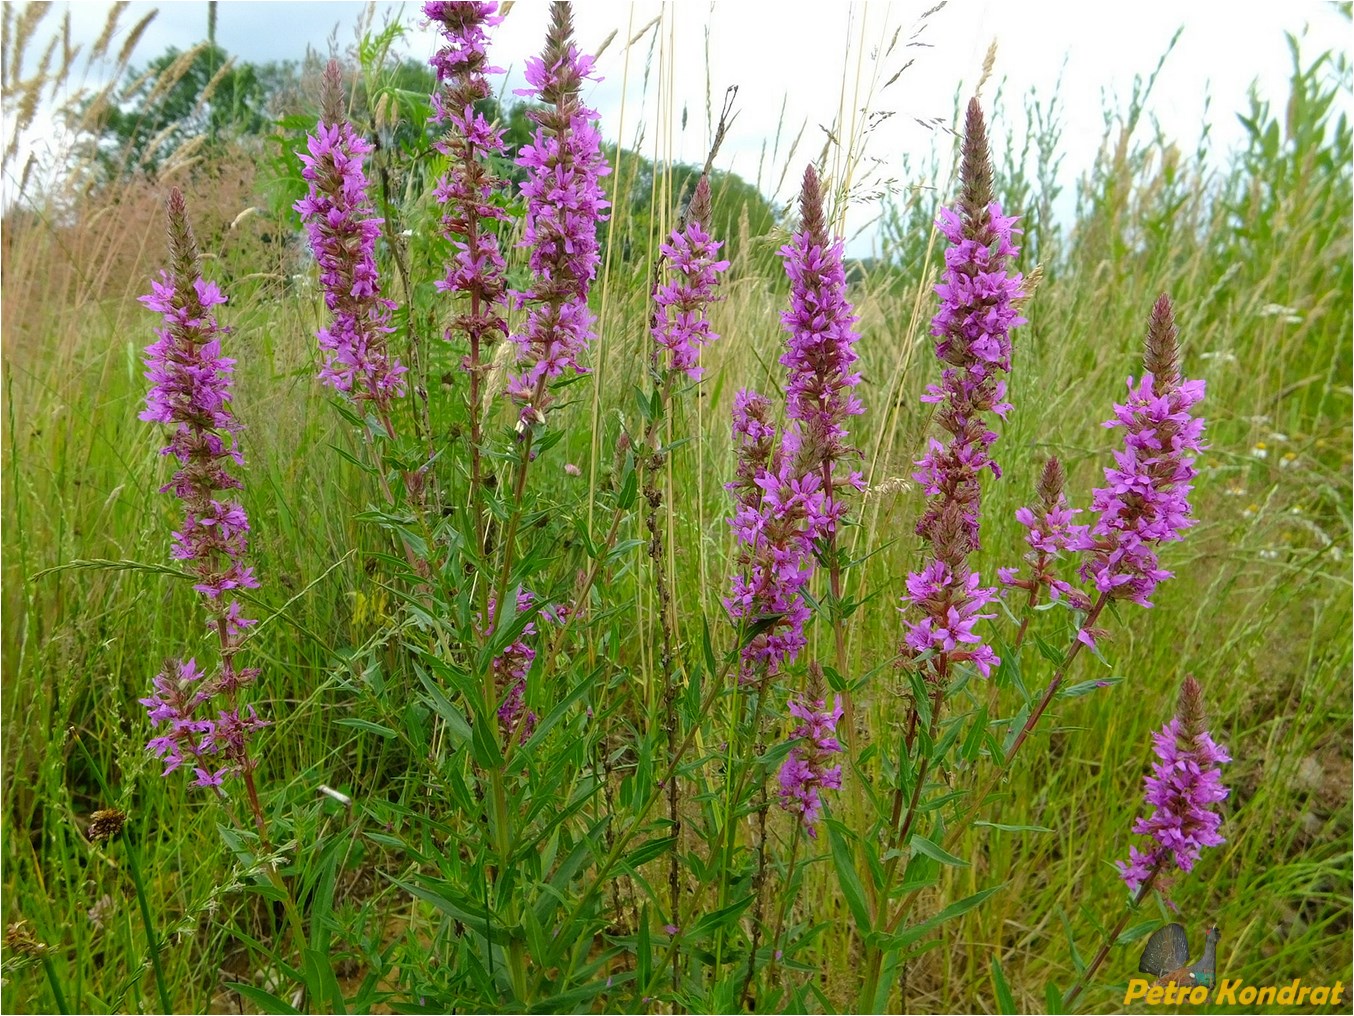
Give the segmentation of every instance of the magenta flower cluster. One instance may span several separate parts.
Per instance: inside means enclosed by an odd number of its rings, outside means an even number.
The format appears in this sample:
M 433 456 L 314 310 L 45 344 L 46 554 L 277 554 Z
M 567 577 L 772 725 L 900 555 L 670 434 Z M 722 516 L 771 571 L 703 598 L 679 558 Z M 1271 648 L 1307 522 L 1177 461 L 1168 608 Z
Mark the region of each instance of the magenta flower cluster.
M 584 371 L 580 359 L 592 338 L 594 318 L 587 305 L 588 292 L 600 261 L 596 229 L 608 206 L 599 179 L 610 172 L 602 155 L 600 134 L 592 122 L 598 115 L 580 100 L 579 91 L 585 80 L 595 80 L 592 57 L 580 53 L 572 39 L 572 24 L 568 4 L 552 4 L 552 25 L 542 57 L 528 58 L 525 75 L 530 87 L 517 92 L 548 106 L 527 114 L 537 125 L 531 144 L 522 146 L 516 163 L 528 172 L 520 189 L 527 206 L 521 247 L 530 248 L 531 288 L 513 294 L 518 305 L 528 307 L 525 327 L 512 336 L 524 371 L 509 378 L 508 395 L 519 404 L 522 423 L 542 423 L 550 400 L 546 385 L 567 370 Z
M 1171 860 L 1180 871 L 1191 872 L 1203 849 L 1226 842 L 1219 832 L 1221 817 L 1214 807 L 1230 793 L 1222 783 L 1219 765 L 1232 761 L 1226 750 L 1217 744 L 1203 725 L 1200 689 L 1192 677 L 1186 679 L 1177 716 L 1153 736 L 1154 750 L 1158 760 L 1145 780 L 1145 800 L 1153 814 L 1134 820 L 1133 832 L 1152 838 L 1152 846 L 1144 852 L 1132 846 L 1128 862 L 1116 862 L 1127 887 L 1134 892 L 1160 866 Z
M 1040 589 L 1048 588 L 1051 601 L 1064 601 L 1077 610 L 1089 610 L 1091 605 L 1085 594 L 1060 577 L 1056 568 L 1062 552 L 1068 549 L 1069 534 L 1073 519 L 1081 510 L 1069 507 L 1063 489 L 1065 475 L 1057 457 L 1050 457 L 1045 464 L 1038 486 L 1038 498 L 1032 506 L 1018 508 L 1015 519 L 1026 529 L 1025 541 L 1030 548 L 1023 557 L 1030 569 L 1030 578 L 1021 578 L 1019 568 L 999 567 L 997 573 L 1001 585 L 1029 590 L 1031 604 L 1036 603 Z
M 384 220 L 374 215 L 362 158 L 373 149 L 341 115 L 338 66 L 332 60 L 325 74 L 326 114 L 307 141 L 307 153 L 298 153 L 310 191 L 293 206 L 302 217 L 312 251 L 319 266 L 325 301 L 333 322 L 316 333 L 324 358 L 320 380 L 357 400 L 369 399 L 384 407 L 404 390 L 404 367 L 388 352 L 386 336 L 393 331 L 390 321 L 395 302 L 382 297 L 374 247 Z
M 691 202 L 691 214 L 685 228 L 672 231 L 670 241 L 660 245 L 660 255 L 664 260 L 669 280 L 657 286 L 654 293 L 656 307 L 655 320 L 651 333 L 658 346 L 668 351 L 668 370 L 685 372 L 692 380 L 700 380 L 703 371 L 699 364 L 700 350 L 718 339 L 708 320 L 708 306 L 716 300 L 715 291 L 720 276 L 729 266 L 728 260 L 715 260 L 722 243 L 711 239 L 702 220 L 708 217 L 710 199 L 708 178 L 701 176 Z
M 524 742 L 534 730 L 537 720 L 536 713 L 525 710 L 525 695 L 527 678 L 537 653 L 529 641 L 537 636 L 538 629 L 534 619 L 526 622 L 515 640 L 501 651 L 491 663 L 497 686 L 504 690 L 497 714 L 505 740 L 517 736 L 519 742 Z M 516 595 L 516 612 L 520 614 L 532 609 L 536 601 L 535 595 L 527 589 L 519 588 Z M 549 622 L 559 624 L 563 617 L 563 609 L 558 607 L 544 607 L 537 616 Z M 491 620 L 488 624 L 477 623 L 479 636 L 487 640 L 494 633 L 494 625 Z M 496 612 L 497 602 L 491 595 L 488 602 L 488 617 L 493 618 Z
M 246 772 L 252 765 L 247 752 L 248 735 L 263 725 L 251 706 L 242 713 L 235 704 L 236 690 L 255 679 L 258 669 L 239 667 L 234 659 L 243 635 L 257 622 L 246 616 L 231 591 L 260 586 L 247 559 L 249 523 L 244 509 L 237 501 L 218 497 L 216 492 L 241 489 L 243 484 L 227 470 L 227 463 L 244 464 L 235 440 L 240 428 L 230 407 L 234 360 L 222 355 L 222 338 L 229 331 L 218 324 L 213 308 L 226 302 L 217 285 L 201 278 L 196 247 L 181 193 L 175 188 L 167 201 L 171 266 L 140 301 L 163 318 L 156 341 L 146 349 L 147 379 L 152 383 L 141 419 L 174 428 L 160 454 L 173 456 L 180 466 L 161 492 L 173 492 L 184 504 L 184 520 L 173 536 L 171 556 L 189 566 L 209 613 L 208 628 L 216 634 L 221 656 L 220 672 L 209 679 L 193 660 L 170 662 L 153 680 L 154 694 L 141 700 L 155 729 L 167 724 L 167 731 L 151 739 L 146 748 L 166 762 L 165 776 L 190 759 L 195 762 L 196 786 L 219 786 L 230 772 Z M 226 707 L 213 719 L 200 715 L 201 707 L 222 695 Z
M 787 369 L 787 425 L 777 443 L 769 399 L 745 389 L 736 394 L 733 410 L 733 430 L 739 458 L 737 479 L 727 486 L 734 494 L 735 512 L 730 521 L 740 545 L 739 567 L 725 605 L 734 620 L 774 619 L 744 648 L 742 678 L 750 681 L 761 667 L 772 677 L 806 645 L 804 626 L 810 614 L 801 594 L 814 570 L 816 543 L 833 539 L 846 507 L 836 494 L 844 488 L 864 489 L 858 469 L 839 477 L 836 462 L 859 453 L 850 445 L 845 421 L 864 410 L 853 390 L 861 378 L 853 368 L 856 358 L 853 308 L 846 298 L 842 242 L 828 238 L 818 178 L 811 166 L 804 175 L 800 201 L 801 227 L 782 251 L 791 285 L 791 308 L 781 316 L 788 335 L 782 363 Z
M 790 714 L 802 722 L 791 732 L 791 738 L 799 741 L 786 757 L 779 771 L 780 803 L 783 809 L 799 816 L 806 832 L 812 838 L 816 838 L 817 826 L 822 810 L 821 789 L 840 789 L 842 774 L 841 764 L 827 765 L 830 756 L 842 752 L 842 746 L 835 734 L 836 726 L 843 716 L 840 696 L 835 696 L 832 710 L 826 709 L 822 697 L 804 704 L 793 697 L 788 706 Z
M 1163 296 L 1154 312 L 1154 321 L 1164 319 L 1172 338 L 1168 357 L 1157 364 L 1160 377 L 1149 371 L 1136 383 L 1129 379 L 1127 401 L 1114 407 L 1114 417 L 1104 426 L 1124 429 L 1124 449 L 1115 452 L 1115 465 L 1104 470 L 1107 485 L 1094 490 L 1091 509 L 1099 514 L 1094 525 L 1070 527 L 1067 546 L 1088 553 L 1080 572 L 1099 592 L 1148 606 L 1155 587 L 1173 573 L 1160 568 L 1155 546 L 1183 539 L 1183 531 L 1194 524 L 1188 499 L 1195 473 L 1194 456 L 1202 447 L 1204 420 L 1191 414 L 1191 409 L 1205 396 L 1203 380 L 1181 380 L 1177 372 L 1169 303 Z M 1152 364 L 1149 335 L 1149 368 Z
M 942 282 L 935 287 L 942 304 L 932 323 L 936 356 L 944 366 L 940 385 L 929 385 L 922 401 L 937 404 L 937 423 L 950 435 L 946 443 L 932 439 L 913 477 L 928 495 L 942 500 L 929 508 L 917 525 L 923 535 L 947 503 L 959 505 L 971 548 L 979 547 L 980 474 L 986 468 L 999 478 L 1001 469 L 990 453 L 998 435 L 988 427 L 983 414 L 991 411 L 1004 420 L 1011 406 L 1005 401 L 1006 385 L 1002 377 L 1011 367 L 1010 329 L 1024 323 L 1015 306 L 1021 294 L 1022 275 L 1008 272 L 1008 265 L 1020 253 L 1013 242 L 1016 218 L 1002 215 L 1000 206 L 994 202 L 983 208 L 977 223 L 950 209 L 942 209 L 937 226 L 950 244 L 945 253 L 946 268 Z
M 932 561 L 907 577 L 903 611 L 908 619 L 901 654 L 926 668 L 934 681 L 943 682 L 949 663 L 971 662 L 986 677 L 1001 660 L 974 630 L 977 622 L 992 615 L 982 611 L 997 598 L 995 589 L 983 586 L 979 575 L 968 566 L 968 555 L 979 547 L 981 472 L 1001 473 L 990 452 L 998 436 L 988 426 L 986 413 L 1006 417 L 1004 376 L 1011 369 L 1011 329 L 1024 322 L 1017 311 L 1023 277 L 1008 270 L 1018 251 L 1013 241 L 1016 218 L 1004 216 L 992 198 L 990 160 L 981 110 L 975 99 L 968 107 L 961 170 L 963 188 L 958 210 L 942 209 L 937 226 L 949 242 L 942 282 L 935 287 L 942 303 L 932 322 L 936 356 L 943 365 L 941 384 L 929 386 L 923 400 L 937 405 L 936 424 L 947 436 L 943 442 L 933 438 L 912 476 L 931 499 L 916 528 L 932 547 Z
M 762 619 L 770 622 L 743 647 L 740 680 L 749 682 L 762 675 L 772 679 L 784 664 L 792 662 L 806 643 L 804 626 L 811 614 L 800 593 L 813 572 L 812 539 L 826 524 L 820 477 L 815 473 L 799 476 L 777 443 L 770 400 L 760 394 L 743 390 L 736 393 L 733 410 L 733 435 L 739 452 L 738 478 L 727 486 L 735 497 L 735 510 L 730 522 L 739 543 L 739 570 L 734 574 L 725 606 L 734 621 L 749 625 Z
M 432 94 L 432 121 L 445 126 L 446 132 L 434 145 L 450 161 L 432 194 L 443 207 L 441 230 L 451 242 L 454 251 L 443 278 L 434 283 L 438 291 L 470 293 L 472 300 L 469 310 L 458 319 L 455 327 L 472 336 L 473 345 L 490 332 L 504 333 L 505 264 L 495 231 L 488 224 L 509 218 L 505 209 L 494 203 L 494 196 L 503 184 L 491 173 L 489 160 L 504 153 L 503 132 L 475 110 L 474 103 L 490 97 L 491 89 L 486 75 L 502 73 L 501 68 L 487 65 L 487 29 L 502 23 L 496 3 L 431 0 L 423 6 L 424 14 L 441 28 L 444 43 L 430 59 L 441 88 Z
M 861 471 L 853 469 L 844 477 L 836 475 L 836 463 L 845 458 L 859 458 L 859 452 L 850 444 L 847 420 L 865 411 L 855 391 L 862 378 L 854 366 L 858 358 L 854 348 L 859 337 L 852 327 L 857 319 L 847 298 L 843 239 L 829 237 L 823 213 L 819 181 L 812 165 L 805 170 L 801 194 L 801 227 L 780 251 L 791 286 L 791 305 L 781 318 L 788 337 L 780 363 L 787 368 L 786 401 L 788 418 L 793 422 L 785 436 L 785 455 L 795 460 L 799 473 L 817 472 L 823 491 L 823 520 L 814 538 L 833 536 L 846 511 L 846 502 L 836 495 L 845 486 L 860 492 L 865 486 Z

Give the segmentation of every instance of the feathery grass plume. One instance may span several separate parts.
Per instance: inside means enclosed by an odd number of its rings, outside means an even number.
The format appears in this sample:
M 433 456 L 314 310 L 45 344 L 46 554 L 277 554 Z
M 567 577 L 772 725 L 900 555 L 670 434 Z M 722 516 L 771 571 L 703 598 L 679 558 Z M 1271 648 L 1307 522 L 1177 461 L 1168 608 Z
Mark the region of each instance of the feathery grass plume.
M 370 399 L 386 417 L 392 398 L 403 395 L 405 367 L 388 352 L 386 336 L 393 331 L 390 321 L 396 303 L 382 296 L 374 250 L 383 220 L 375 215 L 362 165 L 364 155 L 373 147 L 353 130 L 342 111 L 341 73 L 337 61 L 330 61 L 324 73 L 322 114 L 314 134 L 308 136 L 307 153 L 297 153 L 303 165 L 302 175 L 310 184 L 307 196 L 297 201 L 293 207 L 302 216 L 312 251 L 320 267 L 325 302 L 332 315 L 331 325 L 316 332 L 325 359 L 319 375 L 321 381 L 359 402 Z
M 719 339 L 719 335 L 712 330 L 707 314 L 709 305 L 721 299 L 715 292 L 720 275 L 729 268 L 729 260 L 716 260 L 717 251 L 724 245 L 704 231 L 711 214 L 711 200 L 708 176 L 702 174 L 691 200 L 685 227 L 673 230 L 669 242 L 661 244 L 659 250 L 671 280 L 656 287 L 653 296 L 656 307 L 654 324 L 650 331 L 658 346 L 668 351 L 667 370 L 684 372 L 693 380 L 700 380 L 704 369 L 699 364 L 699 350 Z
M 173 188 L 167 201 L 170 267 L 140 301 L 164 317 L 156 342 L 146 348 L 146 377 L 152 384 L 141 419 L 175 428 L 161 454 L 174 456 L 181 466 L 161 492 L 173 492 L 184 503 L 185 515 L 180 530 L 173 533 L 172 557 L 188 564 L 207 608 L 209 629 L 216 632 L 221 660 L 219 673 L 209 678 L 192 659 L 171 661 L 153 680 L 154 694 L 142 700 L 154 728 L 166 723 L 169 729 L 148 741 L 147 749 L 165 761 L 164 777 L 190 759 L 196 775 L 193 786 L 220 787 L 229 774 L 249 778 L 255 764 L 247 747 L 253 732 L 265 725 L 250 705 L 242 711 L 235 702 L 238 688 L 255 680 L 258 669 L 238 667 L 235 660 L 244 633 L 258 622 L 244 616 L 238 600 L 225 601 L 231 590 L 258 588 L 259 583 L 246 559 L 249 522 L 239 502 L 215 497 L 217 491 L 241 489 L 243 484 L 227 470 L 226 459 L 244 465 L 236 440 L 240 428 L 230 407 L 234 360 L 221 356 L 221 341 L 228 330 L 218 325 L 213 307 L 226 302 L 218 287 L 200 276 L 198 248 L 190 227 L 182 194 Z M 201 707 L 220 696 L 225 705 L 212 720 L 201 715 Z
M 798 816 L 809 838 L 816 838 L 817 824 L 822 812 L 821 790 L 841 788 L 842 766 L 827 764 L 831 756 L 844 750 L 834 731 L 843 714 L 841 695 L 835 696 L 832 709 L 826 708 L 823 670 L 816 661 L 809 664 L 809 686 L 804 698 L 792 697 L 787 705 L 791 716 L 801 721 L 789 736 L 795 743 L 779 769 L 780 806 Z
M 522 246 L 530 249 L 531 288 L 512 293 L 518 307 L 528 307 L 526 326 L 512 337 L 525 371 L 510 378 L 507 393 L 520 407 L 519 419 L 523 426 L 543 422 L 551 399 L 546 386 L 567 370 L 585 371 L 579 360 L 592 338 L 594 318 L 587 305 L 588 292 L 600 262 L 596 230 L 608 207 L 600 185 L 600 177 L 609 173 L 602 154 L 600 134 L 592 122 L 598 114 L 583 103 L 578 92 L 585 80 L 596 80 L 593 58 L 580 53 L 574 43 L 571 9 L 567 2 L 552 3 L 551 24 L 542 56 L 528 58 L 525 76 L 531 87 L 516 92 L 549 107 L 527 114 L 537 125 L 531 143 L 522 147 L 516 163 L 528 172 L 520 189 L 527 206 Z
M 1182 379 L 1171 299 L 1162 293 L 1153 308 L 1146 338 L 1143 375 L 1136 383 L 1129 377 L 1127 401 L 1114 405 L 1114 418 L 1105 422 L 1105 428 L 1125 428 L 1124 449 L 1115 453 L 1116 465 L 1103 470 L 1108 485 L 1094 490 L 1091 508 L 1099 517 L 1093 525 L 1069 527 L 1068 548 L 1088 553 L 1081 569 L 1081 576 L 1112 599 L 1128 599 L 1147 607 L 1156 585 L 1173 574 L 1160 568 L 1155 548 L 1160 544 L 1181 540 L 1185 529 L 1195 525 L 1188 497 L 1196 474 L 1194 454 L 1203 449 L 1204 418 L 1192 416 L 1191 409 L 1204 397 L 1205 381 Z M 1085 630 L 1078 637 L 1093 644 L 1093 636 Z
M 1194 676 L 1186 676 L 1181 688 L 1176 716 L 1152 737 L 1157 760 L 1150 775 L 1145 778 L 1145 803 L 1153 809 L 1152 816 L 1136 818 L 1132 831 L 1151 838 L 1153 844 L 1146 852 L 1131 846 L 1129 860 L 1116 863 L 1129 890 L 1135 891 L 1169 860 L 1182 872 L 1191 872 L 1203 849 L 1226 842 L 1218 832 L 1222 817 L 1214 808 L 1229 795 L 1229 789 L 1222 785 L 1219 765 L 1232 761 L 1226 750 L 1215 742 L 1206 728 L 1201 688 Z
M 978 619 L 993 616 L 980 611 L 997 596 L 966 563 L 969 554 L 978 548 L 982 469 L 1000 477 L 1000 469 L 989 453 L 998 436 L 987 425 L 985 414 L 992 411 L 1004 419 L 1008 409 L 1002 377 L 1011 366 L 1010 330 L 1023 322 L 1013 303 L 1021 296 L 1021 276 L 1008 270 L 1018 251 L 1012 241 L 1016 219 L 1005 215 L 993 199 L 990 157 L 981 110 L 975 98 L 968 106 L 961 164 L 962 189 L 957 209 L 942 208 L 937 226 L 949 242 L 943 281 L 935 287 L 942 304 L 932 323 L 936 355 L 944 366 L 940 385 L 929 385 L 923 401 L 937 404 L 936 423 L 949 436 L 945 443 L 933 438 L 913 477 L 931 498 L 916 530 L 932 547 L 933 559 L 923 570 L 908 575 L 904 614 L 910 615 L 902 655 L 926 667 L 931 677 L 942 683 L 949 663 L 970 661 L 986 676 L 1000 660 L 973 630 Z

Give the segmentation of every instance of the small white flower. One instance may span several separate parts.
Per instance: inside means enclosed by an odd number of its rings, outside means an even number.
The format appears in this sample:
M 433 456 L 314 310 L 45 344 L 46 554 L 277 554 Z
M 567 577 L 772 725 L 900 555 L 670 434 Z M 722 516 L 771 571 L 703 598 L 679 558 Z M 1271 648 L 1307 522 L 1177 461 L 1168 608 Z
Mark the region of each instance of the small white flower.
M 1269 453 L 1267 448 L 1265 442 L 1257 442 L 1251 449 L 1251 454 L 1254 458 L 1261 459 L 1266 459 Z
M 1279 555 L 1278 550 L 1271 548 L 1264 548 L 1259 551 L 1259 556 L 1263 559 L 1270 560 L 1277 559 Z
M 1235 354 L 1229 351 L 1209 351 L 1200 354 L 1200 359 L 1207 360 L 1211 360 L 1216 359 L 1228 363 L 1237 362 L 1237 358 Z
M 1300 323 L 1303 319 L 1301 314 L 1294 308 L 1275 303 L 1267 303 L 1260 309 L 1259 314 L 1263 317 L 1280 317 L 1287 323 Z

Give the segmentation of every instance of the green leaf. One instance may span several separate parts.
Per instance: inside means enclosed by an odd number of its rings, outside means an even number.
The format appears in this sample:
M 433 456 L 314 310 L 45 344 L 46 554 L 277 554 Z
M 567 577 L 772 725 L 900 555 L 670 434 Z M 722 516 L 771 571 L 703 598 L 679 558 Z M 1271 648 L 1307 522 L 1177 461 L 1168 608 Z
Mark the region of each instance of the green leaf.
M 359 718 L 347 717 L 337 720 L 338 725 L 364 730 L 378 735 L 384 738 L 389 739 L 398 737 L 397 731 L 377 723 Z
M 327 1011 L 342 1014 L 347 1012 L 346 1002 L 342 989 L 337 980 L 327 955 L 311 948 L 306 948 L 303 952 L 303 956 L 309 996 L 315 999 L 327 999 Z
M 996 999 L 998 1012 L 1007 1016 L 1018 1012 L 1011 990 L 1003 972 L 998 956 L 993 952 L 990 966 L 994 992 Z
M 621 486 L 617 504 L 622 511 L 627 511 L 635 504 L 638 488 L 638 480 L 632 453 L 627 452 L 625 461 L 622 471 Z
M 670 836 L 650 840 L 623 857 L 621 865 L 630 869 L 637 869 L 668 852 L 676 844 L 676 838 Z
M 718 669 L 710 633 L 708 618 L 702 612 L 702 651 L 707 674 L 711 676 L 715 675 Z
M 1047 1012 L 1052 1013 L 1061 1013 L 1066 1011 L 1066 1007 L 1063 1002 L 1063 998 L 1061 993 L 1053 982 L 1049 982 L 1046 986 L 1045 992 Z
M 828 831 L 832 858 L 845 899 L 855 921 L 860 934 L 865 935 L 871 931 L 872 924 L 865 897 L 863 886 L 855 869 L 852 855 L 844 838 L 843 827 L 834 820 L 827 820 L 826 824 Z
M 1011 832 L 1023 832 L 1052 833 L 1052 829 L 1040 826 L 1028 825 L 1020 825 L 1006 824 L 979 820 L 972 823 L 976 826 L 980 826 L 992 828 L 1000 831 Z
M 503 759 L 494 728 L 482 717 L 476 717 L 472 730 L 472 750 L 476 763 L 486 769 L 494 769 L 502 765 Z
M 875 937 L 878 947 L 885 949 L 900 949 L 933 932 L 940 925 L 961 916 L 981 904 L 1004 887 L 1005 882 L 981 891 L 950 905 L 929 919 L 891 935 L 881 934 Z
M 1056 665 L 1060 665 L 1064 658 L 1065 654 L 1059 651 L 1045 640 L 1036 634 L 1032 636 L 1040 653 L 1046 659 Z
M 1131 944 L 1147 936 L 1161 926 L 1161 922 L 1157 920 L 1152 920 L 1132 926 L 1121 934 L 1115 942 L 1120 945 Z
M 960 751 L 960 758 L 971 762 L 977 759 L 983 745 L 987 721 L 987 708 L 981 705 L 974 716 L 969 732 Z
M 449 735 L 461 746 L 472 739 L 472 730 L 463 713 L 454 706 L 428 674 L 421 668 L 417 668 L 421 682 L 428 694 L 428 701 L 434 711 L 446 723 Z
M 1073 698 L 1083 696 L 1094 692 L 1102 688 L 1110 687 L 1122 682 L 1123 677 L 1114 677 L 1096 680 L 1089 680 L 1061 688 L 1058 694 L 1059 698 Z
M 968 867 L 970 863 L 946 851 L 941 847 L 925 837 L 918 835 L 913 835 L 910 840 L 910 844 L 913 850 L 921 853 L 943 864 L 958 867 Z
M 261 1012 L 273 1014 L 299 1014 L 300 1011 L 276 996 L 250 984 L 239 982 L 227 983 L 226 987 L 237 992 L 242 996 L 252 1002 Z
M 689 938 L 697 941 L 717 931 L 721 928 L 734 922 L 742 913 L 754 898 L 754 894 L 749 894 L 718 910 L 701 917 L 688 933 Z

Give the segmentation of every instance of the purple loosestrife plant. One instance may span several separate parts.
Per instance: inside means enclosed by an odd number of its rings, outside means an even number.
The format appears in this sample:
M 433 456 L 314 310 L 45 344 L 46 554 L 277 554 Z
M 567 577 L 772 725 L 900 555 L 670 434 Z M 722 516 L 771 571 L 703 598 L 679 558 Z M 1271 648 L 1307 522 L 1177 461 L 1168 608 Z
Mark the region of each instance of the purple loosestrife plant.
M 528 174 L 520 189 L 527 206 L 522 246 L 530 249 L 531 289 L 513 293 L 516 303 L 528 309 L 525 328 L 512 336 L 525 371 L 510 377 L 507 393 L 519 406 L 522 426 L 543 422 L 550 400 L 547 385 L 567 370 L 584 371 L 580 359 L 592 338 L 594 318 L 587 305 L 588 293 L 599 263 L 596 229 L 610 203 L 604 199 L 600 178 L 610 172 L 602 156 L 600 134 L 592 122 L 598 114 L 583 103 L 579 93 L 584 80 L 595 80 L 593 58 L 580 53 L 574 43 L 570 4 L 556 1 L 551 7 L 551 26 L 542 56 L 528 59 L 525 74 L 531 87 L 517 92 L 549 107 L 527 114 L 537 125 L 531 143 L 521 148 L 517 162 Z
M 239 502 L 218 497 L 216 492 L 242 489 L 242 482 L 229 472 L 227 462 L 244 465 L 236 440 L 240 427 L 230 407 L 234 360 L 222 356 L 221 342 L 228 330 L 218 324 L 213 307 L 226 302 L 217 285 L 201 278 L 198 251 L 180 191 L 172 190 L 167 201 L 170 267 L 140 301 L 163 317 L 157 341 L 146 349 L 147 379 L 152 383 L 141 419 L 174 428 L 160 454 L 173 456 L 180 466 L 161 493 L 173 492 L 184 505 L 184 520 L 173 536 L 172 557 L 188 565 L 208 612 L 208 628 L 217 635 L 221 669 L 211 677 L 192 659 L 170 661 L 153 680 L 154 694 L 141 700 L 157 733 L 146 748 L 165 762 L 164 776 L 188 762 L 194 768 L 194 786 L 220 787 L 229 775 L 245 777 L 253 804 L 251 735 L 265 724 L 251 706 L 239 707 L 237 691 L 257 677 L 258 669 L 240 667 L 235 660 L 244 634 L 257 622 L 245 616 L 231 590 L 258 588 L 259 584 L 247 559 L 248 518 Z
M 720 276 L 729 266 L 728 260 L 715 260 L 722 243 L 712 239 L 705 229 L 711 215 L 711 199 L 708 178 L 702 174 L 692 198 L 685 227 L 674 230 L 668 243 L 659 246 L 670 281 L 657 285 L 654 292 L 655 320 L 651 332 L 657 346 L 668 352 L 667 369 L 673 372 L 684 372 L 693 380 L 700 380 L 703 371 L 699 364 L 700 350 L 718 339 L 707 317 L 709 305 L 719 299 L 714 293 Z
M 470 424 L 472 486 L 478 491 L 480 478 L 482 356 L 488 346 L 507 333 L 505 263 L 493 223 L 509 219 L 506 211 L 494 203 L 494 194 L 504 186 L 492 173 L 490 160 L 504 154 L 503 132 L 475 111 L 474 104 L 491 96 L 487 75 L 501 73 L 501 69 L 487 65 L 487 29 L 502 23 L 495 3 L 432 1 L 424 4 L 424 14 L 439 27 L 445 43 L 430 60 L 441 88 L 432 95 L 433 121 L 445 127 L 445 133 L 434 145 L 450 162 L 433 193 L 443 208 L 440 229 L 454 249 L 443 278 L 434 283 L 438 291 L 467 294 L 468 301 L 444 335 L 449 341 L 458 331 L 466 336 L 469 351 L 463 365 L 470 377 L 467 402 Z
M 1153 810 L 1150 816 L 1136 818 L 1132 831 L 1151 838 L 1151 844 L 1145 852 L 1131 846 L 1129 861 L 1116 863 L 1129 890 L 1136 892 L 1171 861 L 1179 871 L 1191 872 L 1203 849 L 1225 843 L 1219 832 L 1222 817 L 1214 808 L 1228 796 L 1229 790 L 1222 785 L 1219 765 L 1232 761 L 1225 749 L 1218 745 L 1207 731 L 1200 684 L 1190 675 L 1182 684 L 1176 716 L 1152 737 L 1158 761 L 1145 779 L 1145 803 Z
M 403 393 L 405 368 L 387 351 L 387 336 L 392 332 L 391 315 L 397 304 L 382 296 L 374 246 L 384 220 L 375 215 L 362 165 L 364 155 L 373 149 L 350 125 L 342 110 L 340 70 L 336 61 L 330 61 L 324 74 L 322 116 L 314 133 L 308 137 L 307 153 L 298 153 L 310 191 L 293 206 L 303 220 L 312 251 L 319 265 L 326 306 L 333 316 L 330 325 L 316 332 L 324 357 L 320 380 L 359 402 L 374 401 L 388 430 L 390 401 Z
M 949 664 L 969 661 L 986 676 L 1000 660 L 975 631 L 976 621 L 993 615 L 982 612 L 997 596 L 967 564 L 968 555 L 979 546 L 980 473 L 987 468 L 997 477 L 1001 471 L 989 453 L 997 435 L 987 427 L 986 412 L 1006 417 L 1004 374 L 1009 373 L 1011 358 L 1010 330 L 1023 322 L 1015 305 L 1021 294 L 1021 276 L 1008 270 L 1018 251 L 1012 241 L 1015 219 L 1004 215 L 992 196 L 990 158 L 981 110 L 975 99 L 968 106 L 961 170 L 962 192 L 957 210 L 943 209 L 937 226 L 949 241 L 943 280 L 936 288 L 942 304 L 932 323 L 936 355 L 944 366 L 940 385 L 929 385 L 923 400 L 937 405 L 935 420 L 948 437 L 944 442 L 933 439 L 913 476 L 931 498 L 916 528 L 931 546 L 932 559 L 921 571 L 908 575 L 904 612 L 909 616 L 902 654 L 924 668 L 932 681 L 943 687 Z
M 1127 401 L 1114 407 L 1114 418 L 1105 423 L 1106 428 L 1124 428 L 1124 449 L 1115 452 L 1115 466 L 1104 469 L 1107 485 L 1094 490 L 1091 508 L 1099 517 L 1093 525 L 1069 527 L 1068 547 L 1087 553 L 1080 573 L 1103 597 L 1128 599 L 1147 607 L 1156 585 L 1173 574 L 1160 568 L 1155 547 L 1183 539 L 1183 531 L 1194 524 L 1188 499 L 1195 473 L 1194 455 L 1201 450 L 1204 421 L 1190 412 L 1204 396 L 1204 381 L 1181 379 L 1176 328 L 1170 299 L 1163 293 L 1155 303 L 1149 324 L 1144 355 L 1145 374 L 1136 383 L 1129 377 Z M 1083 629 L 1079 638 L 1093 645 L 1092 633 Z

